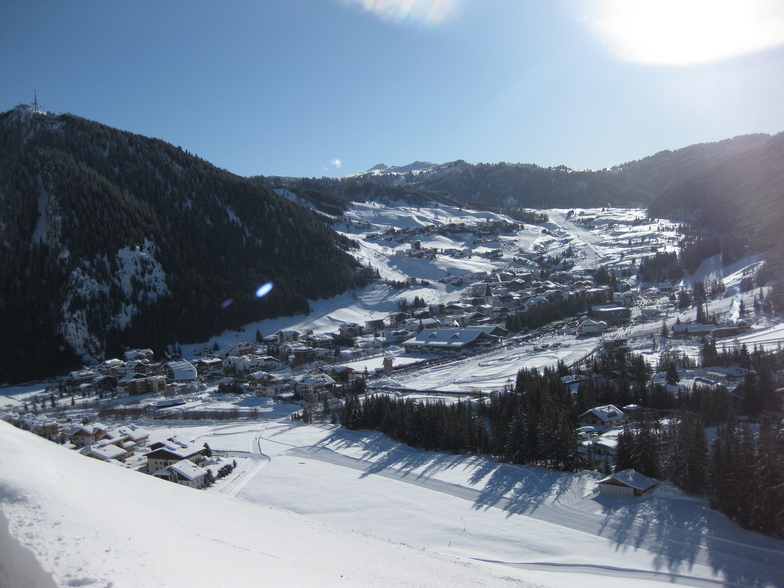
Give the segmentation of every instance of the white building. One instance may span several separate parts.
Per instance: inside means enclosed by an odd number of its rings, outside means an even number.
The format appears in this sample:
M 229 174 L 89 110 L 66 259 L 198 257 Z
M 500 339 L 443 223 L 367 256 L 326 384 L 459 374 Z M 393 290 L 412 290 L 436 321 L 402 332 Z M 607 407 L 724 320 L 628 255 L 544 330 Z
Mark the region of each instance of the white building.
M 156 471 L 153 475 L 158 478 L 164 479 L 193 488 L 200 489 L 204 488 L 207 472 L 205 469 L 186 459 L 175 463 L 169 466 Z

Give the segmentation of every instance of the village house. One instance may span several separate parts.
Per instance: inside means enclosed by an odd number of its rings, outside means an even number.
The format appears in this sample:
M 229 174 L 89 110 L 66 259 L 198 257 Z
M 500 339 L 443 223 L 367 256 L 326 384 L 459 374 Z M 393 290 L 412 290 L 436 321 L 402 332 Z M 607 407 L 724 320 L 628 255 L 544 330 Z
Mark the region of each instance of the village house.
M 335 340 L 333 336 L 323 333 L 309 333 L 299 338 L 303 343 L 309 347 L 319 349 L 331 349 L 335 347 Z
M 598 482 L 599 492 L 609 494 L 640 497 L 646 492 L 650 491 L 658 485 L 659 481 L 655 479 L 643 475 L 633 469 L 627 469 L 606 477 Z
M 383 336 L 384 342 L 388 345 L 395 345 L 401 343 L 412 335 L 411 331 L 403 329 L 393 329 L 385 332 Z
M 257 396 L 276 395 L 293 393 L 294 383 L 291 374 L 286 373 L 280 374 L 274 374 L 258 372 L 251 375 L 254 379 L 248 382 L 251 387 L 255 389 Z
M 632 291 L 627 291 L 623 292 L 613 292 L 613 303 L 618 305 L 630 307 L 633 306 L 636 299 L 636 294 Z
M 80 453 L 97 460 L 110 462 L 115 461 L 123 462 L 130 455 L 128 451 L 112 443 L 106 443 L 106 444 L 86 446 L 80 450 Z
M 606 356 L 611 357 L 618 357 L 630 351 L 627 339 L 623 338 L 624 339 L 613 339 L 604 341 L 601 352 Z
M 226 352 L 224 357 L 236 357 L 251 354 L 256 354 L 262 352 L 261 346 L 255 343 L 244 341 L 232 345 Z
M 222 363 L 222 370 L 225 375 L 242 375 L 252 373 L 256 371 L 266 371 L 279 369 L 281 364 L 279 360 L 273 357 L 266 355 L 245 355 L 241 356 L 227 356 Z
M 100 447 L 110 444 L 122 449 L 129 453 L 130 453 L 136 448 L 136 443 L 130 439 L 130 437 L 116 429 L 112 430 L 109 430 L 104 438 L 95 446 Z
M 586 335 L 595 335 L 603 333 L 607 330 L 608 326 L 606 322 L 591 319 L 587 319 L 579 324 L 578 330 L 579 334 Z
M 126 373 L 125 366 L 125 362 L 117 358 L 114 358 L 106 360 L 97 366 L 96 369 L 99 373 L 117 378 L 121 377 Z
M 264 371 L 256 371 L 246 376 L 245 381 L 251 390 L 257 391 L 266 389 L 267 386 L 273 383 L 277 380 L 276 376 Z
M 197 489 L 201 489 L 205 487 L 207 471 L 191 461 L 185 459 L 158 470 L 153 475 L 154 477 L 166 480 Z
M 741 334 L 741 329 L 736 325 L 725 325 L 721 326 L 718 326 L 713 330 L 711 334 L 714 339 L 727 338 L 735 337 Z
M 469 312 L 464 314 L 456 315 L 452 316 L 449 321 L 453 326 L 458 327 L 466 327 L 470 325 L 474 325 L 485 316 L 479 312 Z
M 395 312 L 388 315 L 386 319 L 387 326 L 393 327 L 405 323 L 408 319 L 412 318 L 412 315 L 406 312 Z M 418 316 L 420 318 L 424 318 L 423 314 L 429 317 L 429 312 L 425 309 L 419 309 L 414 311 L 414 316 Z
M 164 393 L 167 389 L 167 384 L 166 377 L 162 375 L 151 376 L 135 373 L 130 373 L 119 379 L 116 385 L 116 389 L 119 394 L 131 395 Z
M 424 352 L 435 353 L 439 352 L 456 353 L 482 345 L 492 345 L 498 339 L 481 329 L 424 329 L 414 337 L 402 343 L 404 347 L 408 352 Z
M 307 375 L 295 380 L 296 382 L 296 391 L 304 397 L 309 394 L 311 394 L 318 399 L 322 393 L 332 389 L 335 385 L 335 381 L 328 374 L 321 374 Z
M 133 350 L 128 350 L 124 352 L 124 355 L 126 362 L 135 360 L 138 361 L 144 360 L 149 363 L 153 361 L 154 357 L 154 352 L 150 349 L 135 349 Z
M 316 349 L 302 345 L 291 346 L 289 354 L 292 365 L 303 365 L 315 361 L 316 357 Z
M 348 366 L 324 366 L 320 370 L 326 374 L 336 382 L 349 382 L 355 378 L 355 370 Z
M 698 323 L 685 323 L 681 324 L 676 324 L 672 326 L 672 333 L 674 338 L 683 339 L 690 337 L 702 337 L 711 335 L 715 329 L 715 325 Z
M 94 444 L 105 437 L 109 428 L 100 423 L 96 423 L 88 425 L 77 425 L 70 428 L 66 433 L 70 443 L 77 447 L 83 447 Z
M 752 370 L 735 365 L 737 366 L 725 367 L 710 367 L 705 374 L 707 378 L 718 381 L 723 381 L 738 382 L 744 380 L 751 371 Z
M 581 445 L 581 452 L 586 454 L 590 451 L 593 455 L 594 463 L 599 463 L 606 460 L 610 465 L 614 464 L 617 451 L 617 435 L 593 435 L 588 440 L 584 440 Z
M 292 342 L 299 340 L 300 334 L 297 330 L 280 330 L 275 335 L 279 344 L 283 343 Z
M 624 414 L 620 409 L 613 405 L 606 405 L 590 409 L 578 416 L 578 422 L 582 425 L 600 426 L 606 428 L 617 426 L 622 424 L 624 419 Z
M 192 362 L 199 375 L 206 375 L 220 372 L 222 368 L 223 362 L 220 358 L 208 356 L 209 357 L 202 357 L 197 359 Z
M 182 460 L 188 460 L 198 465 L 204 464 L 203 448 L 196 445 L 191 445 L 175 441 L 171 441 L 167 443 L 161 442 L 155 443 L 150 447 L 150 451 L 147 455 L 147 469 L 148 473 L 153 474 L 159 470 L 174 464 Z
M 340 337 L 342 338 L 359 336 L 363 334 L 363 327 L 355 323 L 344 323 L 340 325 L 338 329 Z
M 464 329 L 468 331 L 476 330 L 481 331 L 487 334 L 497 338 L 503 338 L 509 335 L 509 331 L 506 329 L 498 325 L 478 325 L 474 326 L 469 326 Z
M 179 360 L 167 363 L 165 367 L 166 375 L 168 379 L 174 382 L 189 382 L 194 381 L 198 378 L 198 373 L 194 365 L 186 360 Z
M 150 360 L 144 358 L 139 359 L 135 359 L 129 360 L 125 362 L 124 370 L 126 374 L 133 373 L 145 375 L 149 374 L 152 370 L 152 366 Z
M 631 319 L 631 313 L 630 308 L 624 306 L 612 305 L 596 305 L 591 308 L 593 318 L 598 321 L 603 321 L 608 324 L 617 324 L 627 322 Z
M 131 441 L 137 446 L 145 445 L 149 440 L 150 435 L 149 431 L 141 427 L 134 425 L 129 425 L 127 426 L 123 426 L 116 429 L 117 434 L 125 437 Z
M 384 319 L 373 319 L 365 321 L 364 330 L 365 333 L 373 333 L 378 331 L 383 330 L 384 326 L 385 326 Z
M 75 388 L 82 384 L 91 383 L 99 376 L 99 373 L 92 369 L 81 369 L 83 370 L 71 371 L 65 379 L 65 385 L 70 388 Z
M 543 296 L 536 295 L 531 297 L 527 299 L 523 305 L 523 307 L 527 310 L 548 304 L 548 299 Z
M 449 316 L 459 315 L 464 314 L 473 310 L 472 306 L 468 304 L 460 302 L 450 302 L 444 306 L 443 310 L 443 314 Z
M 20 416 L 17 415 L 13 423 L 19 428 L 29 431 L 41 437 L 52 440 L 60 436 L 60 425 L 53 419 L 44 415 L 36 415 L 31 413 L 27 413 Z

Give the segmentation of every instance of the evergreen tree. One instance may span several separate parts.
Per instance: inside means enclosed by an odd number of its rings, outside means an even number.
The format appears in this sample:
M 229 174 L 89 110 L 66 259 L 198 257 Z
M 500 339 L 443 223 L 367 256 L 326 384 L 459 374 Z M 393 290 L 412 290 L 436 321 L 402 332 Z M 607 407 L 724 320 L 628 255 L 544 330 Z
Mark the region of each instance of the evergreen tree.
M 759 436 L 754 456 L 753 473 L 753 497 L 751 503 L 751 512 L 749 516 L 749 527 L 763 533 L 774 533 L 784 538 L 784 438 L 775 417 L 772 413 L 766 412 L 762 416 Z
M 633 427 L 626 426 L 618 438 L 616 453 L 616 472 L 631 468 L 646 476 L 656 478 L 660 477 L 660 444 L 658 428 L 658 422 L 653 420 L 643 411 Z
M 676 485 L 688 492 L 694 494 L 701 494 L 705 487 L 706 470 L 708 451 L 707 439 L 701 423 L 688 409 L 684 409 L 679 420 L 671 429 L 667 437 L 665 476 Z

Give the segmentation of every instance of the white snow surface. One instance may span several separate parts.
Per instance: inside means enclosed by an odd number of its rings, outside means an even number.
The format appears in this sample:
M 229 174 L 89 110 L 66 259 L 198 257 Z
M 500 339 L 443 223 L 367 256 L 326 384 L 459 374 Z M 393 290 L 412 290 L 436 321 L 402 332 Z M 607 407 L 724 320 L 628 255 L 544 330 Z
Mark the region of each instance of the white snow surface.
M 0 422 L 0 463 L 4 472 L 0 478 L 0 585 L 14 587 L 83 586 L 356 586 L 482 586 L 525 585 L 522 572 L 459 559 L 380 539 L 289 512 L 215 493 L 194 490 L 79 455 Z
M 435 586 L 652 586 L 664 583 L 693 586 L 780 586 L 784 575 L 784 542 L 742 530 L 706 505 L 666 484 L 639 499 L 596 494 L 597 473 L 572 474 L 501 464 L 487 458 L 421 451 L 398 444 L 376 432 L 346 431 L 332 425 L 296 425 L 283 418 L 256 422 L 181 424 L 144 423 L 154 441 L 171 437 L 199 444 L 208 443 L 214 452 L 226 452 L 239 462 L 235 472 L 206 491 L 194 490 L 83 456 L 0 422 L 0 585 L 5 586 Z

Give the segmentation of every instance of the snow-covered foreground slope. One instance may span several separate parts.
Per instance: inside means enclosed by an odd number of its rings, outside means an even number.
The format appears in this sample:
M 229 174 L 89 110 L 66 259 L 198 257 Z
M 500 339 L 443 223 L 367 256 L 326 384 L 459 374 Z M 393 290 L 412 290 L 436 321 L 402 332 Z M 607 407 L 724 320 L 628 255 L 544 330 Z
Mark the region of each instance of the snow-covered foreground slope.
M 657 582 L 696 585 L 784 586 L 784 543 L 743 530 L 720 514 L 708 509 L 704 500 L 691 498 L 668 484 L 639 499 L 597 494 L 596 483 L 602 476 L 591 471 L 574 474 L 503 464 L 481 457 L 428 452 L 399 445 L 380 433 L 346 430 L 336 427 L 272 422 L 249 427 L 269 461 L 252 479 L 246 480 L 238 496 L 263 504 L 270 504 L 333 523 L 451 555 L 501 563 L 536 575 L 526 577 L 543 581 L 538 572 L 549 570 L 546 582 L 561 585 L 606 586 L 611 577 L 626 586 Z M 221 447 L 220 437 L 202 436 L 213 447 Z
M 107 587 L 180 586 L 477 586 L 517 585 L 524 573 L 469 562 L 391 542 L 216 493 L 200 492 L 90 459 L 0 422 L 0 585 L 4 587 L 95 586 Z
M 235 454 L 240 463 L 234 475 L 207 491 L 197 491 L 87 458 L 0 422 L 0 586 L 403 586 L 600 586 L 604 588 L 673 584 L 692 586 L 784 586 L 784 543 L 742 530 L 703 504 L 666 485 L 641 499 L 596 495 L 597 473 L 570 474 L 502 464 L 484 458 L 427 452 L 404 447 L 377 433 L 345 431 L 331 425 L 298 425 L 281 420 L 217 425 L 205 423 L 175 427 L 150 423 L 154 439 L 175 435 Z M 258 459 L 244 460 L 243 453 L 254 454 Z

